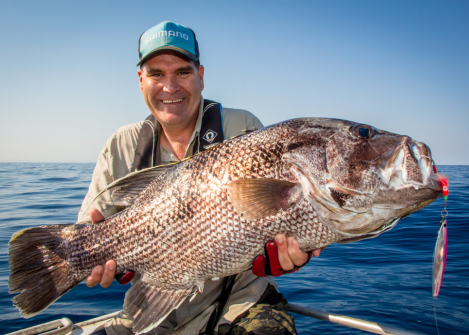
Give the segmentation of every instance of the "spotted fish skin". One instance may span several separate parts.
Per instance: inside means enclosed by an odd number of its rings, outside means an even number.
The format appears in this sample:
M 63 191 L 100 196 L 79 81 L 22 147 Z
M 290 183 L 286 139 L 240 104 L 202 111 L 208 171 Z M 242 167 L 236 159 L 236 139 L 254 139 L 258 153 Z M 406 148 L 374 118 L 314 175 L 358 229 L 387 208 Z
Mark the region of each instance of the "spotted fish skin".
M 298 182 L 287 165 L 281 159 L 285 147 L 296 128 L 292 127 L 277 127 L 235 138 L 175 166 L 150 185 L 135 201 L 133 206 L 97 225 L 85 226 L 78 231 L 70 229 L 61 237 L 68 241 L 61 249 L 61 254 L 81 276 L 86 276 L 93 267 L 110 259 L 116 260 L 118 273 L 130 270 L 143 274 L 159 287 L 169 289 L 190 287 L 212 278 L 223 277 L 242 272 L 250 268 L 255 257 L 264 253 L 263 245 L 279 233 L 296 237 L 303 250 L 310 250 L 330 244 L 341 239 L 341 234 L 335 232 L 321 222 L 319 216 L 305 199 L 272 217 L 256 220 L 246 220 L 237 212 L 228 198 L 226 186 L 231 182 L 240 179 L 254 179 L 263 178 L 284 180 L 294 183 Z M 77 252 L 69 253 L 70 247 Z
M 128 205 L 127 209 L 98 224 L 82 224 L 33 228 L 17 233 L 10 242 L 10 293 L 23 292 L 13 300 L 25 316 L 34 315 L 88 276 L 93 268 L 111 259 L 116 261 L 118 274 L 129 270 L 143 274 L 142 279 L 127 292 L 124 310 L 134 318 L 134 332 L 141 333 L 156 327 L 170 311 L 178 306 L 206 280 L 232 275 L 249 269 L 255 256 L 264 253 L 264 243 L 280 233 L 296 238 L 302 250 L 307 251 L 344 240 L 356 239 L 384 231 L 399 218 L 423 207 L 440 196 L 441 191 L 430 178 L 431 158 L 426 146 L 407 137 L 381 131 L 349 121 L 311 118 L 290 120 L 229 140 L 178 164 L 166 168 L 148 185 L 144 177 L 160 168 L 145 169 L 112 185 L 117 202 Z M 36 287 L 29 283 L 31 263 L 21 260 L 20 250 L 29 249 L 31 262 L 39 260 L 37 275 L 45 276 L 51 293 L 34 304 L 30 301 Z M 357 129 L 370 137 L 357 137 Z

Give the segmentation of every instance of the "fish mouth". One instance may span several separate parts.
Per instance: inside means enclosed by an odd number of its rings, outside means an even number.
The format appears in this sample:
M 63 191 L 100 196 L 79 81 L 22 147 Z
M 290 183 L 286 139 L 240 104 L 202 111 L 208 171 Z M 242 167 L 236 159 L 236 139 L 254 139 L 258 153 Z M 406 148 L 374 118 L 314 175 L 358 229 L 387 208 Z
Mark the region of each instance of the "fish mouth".
M 373 163 L 376 179 L 376 185 L 368 192 L 362 192 L 350 189 L 336 182 L 332 179 L 330 171 L 326 171 L 324 180 L 318 180 L 301 166 L 292 162 L 297 178 L 301 181 L 304 195 L 327 226 L 347 238 L 352 238 L 363 235 L 374 236 L 390 229 L 391 223 L 398 219 L 406 216 L 428 205 L 442 195 L 442 188 L 437 175 L 432 173 L 432 160 L 430 150 L 425 144 L 414 141 L 408 137 L 403 137 L 399 145 L 383 154 Z M 347 201 L 349 198 L 355 202 Z
M 429 187 L 434 188 L 435 186 L 431 180 L 432 172 L 432 166 L 433 162 L 430 149 L 424 143 L 415 141 L 405 135 L 398 147 L 392 152 L 385 153 L 378 163 L 383 166 L 377 168 L 382 181 L 391 187 L 412 186 L 417 188 L 422 187 Z
M 374 172 L 377 176 L 375 186 L 371 188 L 369 192 L 354 190 L 335 181 L 332 176 L 326 179 L 325 192 L 343 209 L 363 213 L 373 208 L 399 209 L 429 200 L 433 201 L 442 195 L 442 188 L 438 175 L 434 174 L 432 170 L 433 162 L 430 149 L 424 143 L 415 141 L 409 137 L 403 136 L 401 142 L 395 147 L 387 151 L 373 162 Z M 341 199 L 354 198 L 361 200 L 355 202 L 358 204 L 366 202 L 368 206 L 344 206 Z M 337 212 L 335 206 L 326 206 L 332 211 Z M 311 177 L 310 181 L 314 183 Z
M 398 209 L 402 209 L 407 207 L 416 206 L 421 203 L 428 204 L 427 201 L 431 202 L 442 196 L 442 186 L 439 180 L 439 176 L 433 173 L 433 161 L 430 149 L 424 143 L 415 141 L 408 137 L 404 137 L 396 151 L 388 156 L 386 162 L 382 163 L 382 167 L 378 167 L 377 172 L 380 177 L 381 185 L 375 190 L 374 197 L 374 208 Z

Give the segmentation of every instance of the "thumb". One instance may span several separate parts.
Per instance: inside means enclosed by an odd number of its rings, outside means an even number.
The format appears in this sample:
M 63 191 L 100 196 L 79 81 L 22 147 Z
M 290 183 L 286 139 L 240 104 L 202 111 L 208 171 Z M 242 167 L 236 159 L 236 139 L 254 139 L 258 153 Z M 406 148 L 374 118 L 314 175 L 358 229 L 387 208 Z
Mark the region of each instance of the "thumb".
M 90 211 L 90 215 L 91 221 L 94 225 L 94 223 L 98 223 L 105 220 L 105 218 L 101 212 L 97 209 L 93 209 Z

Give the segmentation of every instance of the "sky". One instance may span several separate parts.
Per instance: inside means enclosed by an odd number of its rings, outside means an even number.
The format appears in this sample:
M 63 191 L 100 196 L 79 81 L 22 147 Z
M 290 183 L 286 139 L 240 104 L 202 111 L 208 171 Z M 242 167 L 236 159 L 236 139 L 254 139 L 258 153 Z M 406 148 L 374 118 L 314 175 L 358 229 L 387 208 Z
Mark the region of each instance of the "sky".
M 149 114 L 138 85 L 137 69 L 138 55 L 138 39 L 142 32 L 167 19 L 191 27 L 195 32 L 199 43 L 201 62 L 205 67 L 204 98 L 221 102 L 223 106 L 250 110 L 266 125 L 297 117 L 331 117 L 366 123 L 380 129 L 407 135 L 430 146 L 437 165 L 454 164 L 469 164 L 469 1 L 402 1 L 398 0 L 264 1 L 86 1 L 15 1 L 0 1 L 0 162 L 95 162 L 106 140 L 121 126 L 145 119 Z

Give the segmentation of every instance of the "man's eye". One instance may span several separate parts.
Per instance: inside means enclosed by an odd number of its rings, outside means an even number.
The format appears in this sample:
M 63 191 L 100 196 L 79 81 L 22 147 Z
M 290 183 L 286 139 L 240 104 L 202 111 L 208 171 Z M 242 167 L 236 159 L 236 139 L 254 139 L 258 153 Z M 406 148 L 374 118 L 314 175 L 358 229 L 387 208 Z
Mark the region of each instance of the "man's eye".
M 190 73 L 188 72 L 179 72 L 179 75 L 187 75 Z

